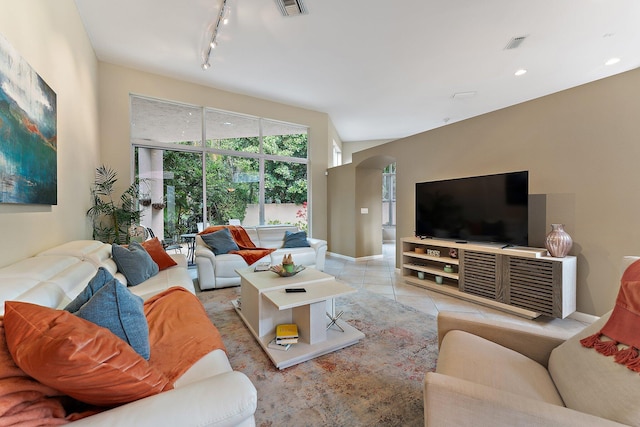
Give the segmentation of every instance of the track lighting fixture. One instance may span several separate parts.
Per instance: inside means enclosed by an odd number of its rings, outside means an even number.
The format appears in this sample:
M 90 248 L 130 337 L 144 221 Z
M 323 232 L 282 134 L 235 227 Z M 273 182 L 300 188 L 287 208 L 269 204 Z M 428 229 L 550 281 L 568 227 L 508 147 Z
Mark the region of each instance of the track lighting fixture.
M 217 16 L 215 24 L 213 27 L 210 39 L 208 44 L 204 52 L 203 56 L 202 69 L 206 70 L 210 68 L 210 60 L 212 51 L 218 44 L 217 40 L 218 34 L 220 30 L 221 25 L 226 25 L 229 21 L 229 13 L 227 5 L 227 0 L 222 0 L 220 10 Z

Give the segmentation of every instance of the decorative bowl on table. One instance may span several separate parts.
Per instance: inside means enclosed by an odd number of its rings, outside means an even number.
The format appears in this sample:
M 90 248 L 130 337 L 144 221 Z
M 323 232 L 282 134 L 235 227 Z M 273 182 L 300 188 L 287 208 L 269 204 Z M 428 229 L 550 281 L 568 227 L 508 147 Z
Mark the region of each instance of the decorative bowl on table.
M 288 271 L 281 265 L 275 265 L 270 267 L 270 271 L 271 271 L 277 274 L 282 277 L 289 277 L 293 276 L 302 271 L 306 268 L 302 265 L 294 265 L 293 269 L 292 271 Z

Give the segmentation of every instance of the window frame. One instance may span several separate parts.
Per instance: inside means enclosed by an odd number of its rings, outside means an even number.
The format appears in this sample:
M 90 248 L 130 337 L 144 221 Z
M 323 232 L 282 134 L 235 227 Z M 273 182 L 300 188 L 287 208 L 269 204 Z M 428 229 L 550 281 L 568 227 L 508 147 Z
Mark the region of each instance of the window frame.
M 307 224 L 311 232 L 311 202 L 310 197 L 311 185 L 310 163 L 309 126 L 262 117 L 219 109 L 205 106 L 198 106 L 186 103 L 160 99 L 131 93 L 129 98 L 130 104 L 131 183 L 135 178 L 135 148 L 142 148 L 189 152 L 202 155 L 202 181 L 203 207 L 202 216 L 205 222 L 208 217 L 207 207 L 206 166 L 206 155 L 223 155 L 259 159 L 259 225 L 265 224 L 265 161 L 271 161 L 306 164 L 307 186 L 307 201 L 308 211 Z M 200 111 L 201 137 L 198 144 L 190 145 L 144 140 L 132 136 L 133 130 L 134 102 L 135 98 L 180 106 L 191 109 L 198 108 Z M 218 114 L 244 117 L 250 119 L 256 119 L 258 123 L 259 152 L 257 153 L 216 148 L 211 146 L 207 143 L 206 114 L 207 110 L 212 111 Z M 300 134 L 306 134 L 307 138 L 306 157 L 292 157 L 264 153 L 264 141 L 263 126 L 265 122 L 280 124 L 286 127 L 297 128 L 301 130 Z

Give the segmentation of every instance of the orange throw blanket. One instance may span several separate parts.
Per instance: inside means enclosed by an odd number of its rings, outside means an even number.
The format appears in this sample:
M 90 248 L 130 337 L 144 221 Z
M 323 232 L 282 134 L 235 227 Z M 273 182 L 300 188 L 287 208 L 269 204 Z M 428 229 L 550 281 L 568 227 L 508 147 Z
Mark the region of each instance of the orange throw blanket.
M 640 259 L 631 264 L 625 271 L 621 279 L 621 285 L 612 314 L 602 329 L 597 333 L 585 338 L 580 341 L 584 347 L 591 348 L 606 356 L 614 356 L 615 362 L 623 364 L 633 371 L 640 372 L 640 357 L 639 353 L 640 343 Z M 604 335 L 609 340 L 601 340 Z
M 241 256 L 249 266 L 260 259 L 276 250 L 272 248 L 260 248 L 256 247 L 243 227 L 230 225 L 219 225 L 217 226 L 211 226 L 199 233 L 201 235 L 215 232 L 224 228 L 228 228 L 234 240 L 240 249 L 238 250 L 230 251 L 229 253 L 237 254 Z
M 37 426 L 55 426 L 65 424 L 69 422 L 65 417 L 66 413 L 63 403 L 62 393 L 43 384 L 30 377 L 15 364 L 6 343 L 3 320 L 0 316 L 0 426 L 22 426 L 26 427 Z
M 173 383 L 198 360 L 212 351 L 219 349 L 226 351 L 219 332 L 209 319 L 203 306 L 196 296 L 184 288 L 176 286 L 152 297 L 144 302 L 144 311 L 149 327 L 149 337 L 151 352 L 149 364 L 160 371 Z

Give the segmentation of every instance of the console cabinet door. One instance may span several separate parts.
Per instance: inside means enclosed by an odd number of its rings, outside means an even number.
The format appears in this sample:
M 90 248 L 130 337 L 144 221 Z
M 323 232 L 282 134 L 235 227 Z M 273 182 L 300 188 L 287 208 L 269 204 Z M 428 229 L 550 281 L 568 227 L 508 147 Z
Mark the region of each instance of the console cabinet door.
M 549 316 L 562 317 L 562 263 L 549 260 L 505 256 L 505 278 L 507 285 L 507 296 L 506 303 L 515 306 L 534 311 Z
M 463 292 L 500 302 L 505 302 L 506 295 L 503 283 L 501 279 L 502 263 L 502 256 L 495 254 L 465 250 L 460 252 L 460 269 L 459 290 Z

